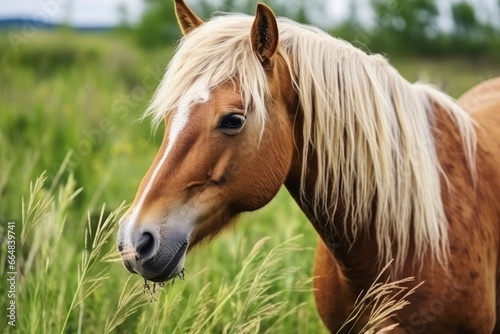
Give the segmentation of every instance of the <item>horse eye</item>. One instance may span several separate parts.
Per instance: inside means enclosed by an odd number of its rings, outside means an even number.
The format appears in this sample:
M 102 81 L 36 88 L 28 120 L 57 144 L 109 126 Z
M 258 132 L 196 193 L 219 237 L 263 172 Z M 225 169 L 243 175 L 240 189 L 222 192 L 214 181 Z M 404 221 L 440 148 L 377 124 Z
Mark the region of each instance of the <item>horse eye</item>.
M 245 117 L 243 115 L 237 114 L 230 114 L 225 116 L 221 119 L 221 120 L 219 124 L 219 128 L 229 130 L 235 130 L 240 129 L 243 125 L 245 121 Z

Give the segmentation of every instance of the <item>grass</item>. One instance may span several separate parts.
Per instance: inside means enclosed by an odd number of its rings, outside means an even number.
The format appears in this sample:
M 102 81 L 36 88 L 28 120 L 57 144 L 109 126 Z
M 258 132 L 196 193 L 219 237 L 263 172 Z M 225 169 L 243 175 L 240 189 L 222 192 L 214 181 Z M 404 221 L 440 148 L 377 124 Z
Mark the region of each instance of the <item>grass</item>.
M 239 234 L 235 240 L 227 238 L 223 247 L 230 250 L 221 261 L 234 263 L 233 268 L 225 268 L 229 273 L 214 281 L 210 272 L 206 268 L 206 255 L 200 253 L 194 256 L 191 266 L 195 268 L 187 276 L 188 280 L 197 280 L 196 290 L 182 280 L 162 287 L 156 285 L 148 286 L 137 276 L 125 275 L 119 256 L 112 241 L 116 232 L 116 219 L 123 210 L 122 205 L 106 216 L 104 205 L 95 222 L 89 215 L 84 235 L 72 235 L 84 240 L 83 247 L 66 238 L 68 234 L 68 217 L 70 205 L 81 191 L 76 185 L 72 175 L 63 183 L 58 180 L 47 186 L 47 177 L 43 174 L 30 184 L 30 192 L 23 205 L 19 247 L 26 252 L 17 256 L 19 277 L 17 283 L 19 308 L 17 328 L 24 333 L 64 333 L 68 332 L 87 333 L 93 332 L 104 333 L 133 331 L 138 332 L 201 333 L 211 332 L 244 333 L 284 331 L 288 320 L 292 323 L 299 321 L 294 317 L 298 311 L 306 306 L 305 297 L 311 293 L 311 277 L 302 273 L 301 260 L 294 264 L 282 265 L 283 258 L 293 253 L 298 254 L 312 251 L 299 245 L 297 236 L 277 244 L 269 246 L 270 236 L 262 237 L 254 243 L 250 243 L 245 235 Z M 309 326 L 310 319 L 303 317 L 308 321 L 300 326 Z
M 265 209 L 244 216 L 235 227 L 210 244 L 194 250 L 188 257 L 186 280 L 148 290 L 139 276 L 127 274 L 115 249 L 116 220 L 122 210 L 133 198 L 140 180 L 149 166 L 161 142 L 161 133 L 152 136 L 148 124 L 136 122 L 147 104 L 169 58 L 169 51 L 144 51 L 115 36 L 101 35 L 74 35 L 66 33 L 41 33 L 14 52 L 6 35 L 0 38 L 0 116 L 0 236 L 6 235 L 6 221 L 16 222 L 17 258 L 18 269 L 17 294 L 18 312 L 17 332 L 24 333 L 121 333 L 139 332 L 196 333 L 200 332 L 229 333 L 254 332 L 303 333 L 325 333 L 314 306 L 311 282 L 312 265 L 316 233 L 284 190 Z M 500 66 L 493 64 L 482 65 L 458 59 L 444 61 L 407 59 L 393 59 L 394 65 L 410 80 L 426 78 L 441 85 L 455 98 L 470 87 L 489 77 L 500 75 Z M 6 238 L 0 237 L 0 277 L 6 277 Z M 0 287 L 0 309 L 5 310 L 8 302 L 4 283 Z M 14 328 L 2 326 L 5 332 L 15 332 Z M 375 290 L 387 285 L 374 285 Z
M 389 268 L 393 261 L 391 260 L 380 272 L 372 284 L 366 292 L 362 292 L 356 300 L 352 310 L 339 331 L 344 331 L 348 330 L 353 331 L 358 321 L 361 317 L 366 316 L 367 322 L 362 328 L 357 330 L 361 333 L 370 334 L 376 333 L 379 334 L 389 332 L 398 326 L 398 324 L 385 325 L 384 322 L 389 319 L 398 311 L 402 309 L 409 304 L 407 297 L 414 293 L 425 282 L 421 282 L 414 287 L 410 289 L 404 284 L 413 281 L 415 277 L 409 277 L 394 281 L 389 281 L 388 277 L 385 281 L 381 281 L 381 277 Z

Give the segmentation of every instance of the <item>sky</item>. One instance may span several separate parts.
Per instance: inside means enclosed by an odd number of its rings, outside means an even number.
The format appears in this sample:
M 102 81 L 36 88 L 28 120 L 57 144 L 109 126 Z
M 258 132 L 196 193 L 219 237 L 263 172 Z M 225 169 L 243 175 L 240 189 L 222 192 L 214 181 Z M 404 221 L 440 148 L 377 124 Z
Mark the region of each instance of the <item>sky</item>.
M 58 23 L 67 21 L 76 26 L 88 26 L 97 25 L 102 26 L 113 25 L 119 23 L 120 17 L 118 10 L 120 4 L 122 3 L 126 5 L 130 21 L 137 21 L 140 17 L 144 9 L 143 0 L 19 0 L 15 1 L 9 0 L 0 0 L 0 18 L 11 17 L 39 18 L 45 21 L 58 22 Z
M 144 0 L 15 0 L 0 0 L 0 18 L 17 17 L 41 19 L 45 21 L 58 22 L 69 21 L 71 25 L 82 26 L 90 26 L 94 25 L 103 26 L 114 25 L 120 22 L 120 15 L 118 9 L 121 3 L 126 6 L 130 22 L 137 22 L 144 9 Z M 313 14 L 312 23 L 323 27 L 328 27 L 347 18 L 349 14 L 349 4 L 351 0 L 325 0 L 326 6 L 324 12 Z M 499 0 L 466 0 L 476 8 L 476 14 L 482 20 L 500 24 Z M 356 0 L 360 9 L 361 22 L 370 22 L 374 17 L 370 10 L 363 10 L 363 8 L 370 8 L 369 4 L 370 0 Z M 444 13 L 449 13 L 449 4 L 459 0 L 437 0 L 436 3 Z M 440 19 L 441 28 L 447 29 L 451 28 L 451 19 L 443 15 Z

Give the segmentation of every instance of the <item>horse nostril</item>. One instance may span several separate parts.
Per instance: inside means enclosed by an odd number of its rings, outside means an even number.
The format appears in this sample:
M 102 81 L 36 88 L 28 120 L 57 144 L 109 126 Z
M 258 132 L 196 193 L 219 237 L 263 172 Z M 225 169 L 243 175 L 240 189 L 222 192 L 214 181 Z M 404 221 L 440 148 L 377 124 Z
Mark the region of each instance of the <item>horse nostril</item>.
M 151 233 L 147 232 L 144 232 L 140 237 L 138 240 L 135 248 L 139 258 L 139 260 L 144 261 L 146 261 L 152 258 L 155 254 L 155 247 L 156 241 L 154 237 Z

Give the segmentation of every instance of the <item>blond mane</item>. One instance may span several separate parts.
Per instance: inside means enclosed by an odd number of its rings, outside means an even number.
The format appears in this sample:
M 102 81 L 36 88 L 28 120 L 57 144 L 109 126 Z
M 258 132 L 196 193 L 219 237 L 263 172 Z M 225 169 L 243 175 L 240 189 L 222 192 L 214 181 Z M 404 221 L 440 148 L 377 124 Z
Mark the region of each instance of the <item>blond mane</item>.
M 440 105 L 456 123 L 462 137 L 464 150 L 472 173 L 474 173 L 476 141 L 475 133 L 471 119 L 451 98 L 428 85 L 408 83 L 381 55 L 368 55 L 345 41 L 334 38 L 319 29 L 299 24 L 281 17 L 278 22 L 280 34 L 280 53 L 289 64 L 304 120 L 302 131 L 304 143 L 302 167 L 302 191 L 310 158 L 314 155 L 317 160 L 317 179 L 313 198 L 303 198 L 314 205 L 317 214 L 327 214 L 332 222 L 336 207 L 333 203 L 342 203 L 347 212 L 343 222 L 345 229 L 356 238 L 369 222 L 374 221 L 381 265 L 394 257 L 396 267 L 401 268 L 407 256 L 412 234 L 416 250 L 417 261 L 429 250 L 441 264 L 446 264 L 448 249 L 447 222 L 441 198 L 440 179 L 440 168 L 432 132 L 433 114 L 432 104 Z M 245 107 L 255 115 L 263 125 L 267 115 L 265 100 L 269 93 L 266 75 L 251 48 L 249 34 L 254 17 L 238 14 L 228 14 L 214 18 L 182 39 L 146 114 L 152 116 L 155 126 L 163 119 L 166 113 L 177 108 L 181 99 L 196 100 L 202 89 L 215 87 L 225 81 L 235 79 L 239 81 Z M 397 245 L 397 254 L 393 254 L 393 245 Z

